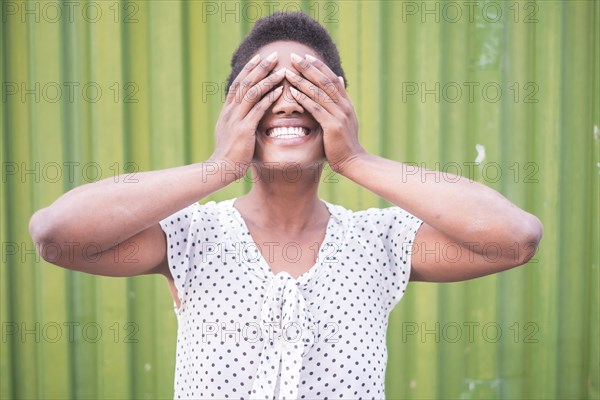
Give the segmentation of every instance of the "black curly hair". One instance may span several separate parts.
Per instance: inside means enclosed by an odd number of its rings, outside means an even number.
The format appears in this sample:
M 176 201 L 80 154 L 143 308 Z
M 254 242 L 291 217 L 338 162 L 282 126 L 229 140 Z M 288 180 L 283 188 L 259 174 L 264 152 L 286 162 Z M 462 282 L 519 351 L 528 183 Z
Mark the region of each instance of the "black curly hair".
M 321 56 L 323 61 L 337 76 L 341 76 L 347 81 L 342 68 L 338 50 L 331 37 L 324 27 L 305 13 L 299 12 L 279 12 L 258 19 L 252 30 L 245 38 L 234 53 L 231 62 L 232 71 L 228 78 L 225 92 L 228 93 L 230 86 L 248 61 L 264 46 L 276 41 L 294 41 L 305 45 L 317 51 Z

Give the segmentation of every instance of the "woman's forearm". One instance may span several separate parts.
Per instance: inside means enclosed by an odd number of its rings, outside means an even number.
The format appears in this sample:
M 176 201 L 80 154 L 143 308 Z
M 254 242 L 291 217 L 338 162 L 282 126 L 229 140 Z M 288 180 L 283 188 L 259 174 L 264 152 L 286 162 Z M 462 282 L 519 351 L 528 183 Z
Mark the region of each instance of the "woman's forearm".
M 365 153 L 352 161 L 343 172 L 345 176 L 394 204 L 406 210 L 441 232 L 461 243 L 476 243 L 480 245 L 492 242 L 509 246 L 516 242 L 525 243 L 538 240 L 541 235 L 541 224 L 536 217 L 520 209 L 496 191 L 484 185 L 460 176 L 420 168 Z M 477 246 L 471 246 L 477 252 Z
M 48 207 L 40 210 L 33 215 L 30 222 L 30 232 L 35 243 L 42 245 L 50 243 L 61 246 L 70 243 L 86 244 L 91 243 L 102 250 L 108 249 L 133 236 L 175 212 L 201 199 L 225 186 L 232 180 L 220 162 L 206 162 L 176 168 L 138 173 L 133 176 L 119 176 L 80 186 L 66 193 Z

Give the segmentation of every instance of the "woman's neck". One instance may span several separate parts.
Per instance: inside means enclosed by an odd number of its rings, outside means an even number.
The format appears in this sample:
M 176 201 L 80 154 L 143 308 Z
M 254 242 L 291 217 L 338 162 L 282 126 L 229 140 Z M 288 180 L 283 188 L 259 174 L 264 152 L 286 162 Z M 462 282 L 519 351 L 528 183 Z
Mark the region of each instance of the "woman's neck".
M 268 170 L 268 175 L 255 170 L 253 172 L 253 186 L 250 192 L 236 200 L 236 206 L 248 222 L 261 228 L 281 232 L 295 233 L 321 224 L 329 218 L 329 213 L 325 205 L 318 197 L 318 188 L 321 169 L 317 171 L 307 170 L 299 170 L 295 171 L 289 170 Z

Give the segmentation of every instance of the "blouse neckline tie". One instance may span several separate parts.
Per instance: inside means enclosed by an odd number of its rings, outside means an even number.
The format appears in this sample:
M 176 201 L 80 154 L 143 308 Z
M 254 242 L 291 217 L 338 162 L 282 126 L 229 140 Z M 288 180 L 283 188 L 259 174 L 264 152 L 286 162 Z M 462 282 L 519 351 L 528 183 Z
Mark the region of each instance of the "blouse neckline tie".
M 303 357 L 309 352 L 315 343 L 314 319 L 307 307 L 305 300 L 297 285 L 297 281 L 287 272 L 281 271 L 272 278 L 263 303 L 261 313 L 261 328 L 264 340 L 264 345 L 256 377 L 253 384 L 251 399 L 297 399 Z M 275 393 L 278 379 L 279 379 L 279 393 Z

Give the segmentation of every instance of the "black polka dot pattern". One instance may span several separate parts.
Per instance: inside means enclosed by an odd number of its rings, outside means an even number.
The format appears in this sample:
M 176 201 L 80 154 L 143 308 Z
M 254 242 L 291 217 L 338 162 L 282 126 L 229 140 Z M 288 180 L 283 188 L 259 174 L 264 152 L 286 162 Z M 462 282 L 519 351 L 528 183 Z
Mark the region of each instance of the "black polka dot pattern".
M 169 265 L 182 305 L 175 309 L 178 320 L 177 353 L 175 377 L 175 398 L 228 399 L 383 399 L 387 358 L 386 334 L 389 315 L 404 294 L 410 275 L 410 248 L 422 221 L 398 207 L 374 208 L 356 212 L 325 202 L 331 214 L 324 241 L 319 249 L 316 264 L 296 280 L 287 272 L 273 273 L 250 235 L 242 217 L 233 205 L 235 198 L 226 201 L 194 204 L 164 219 L 160 224 L 166 235 Z M 272 249 L 281 251 L 284 241 L 272 244 Z

